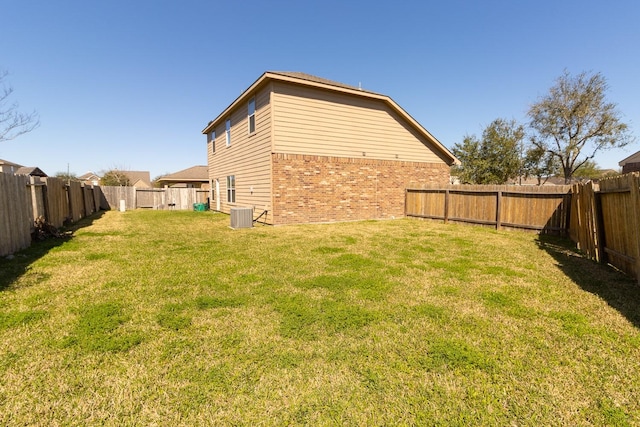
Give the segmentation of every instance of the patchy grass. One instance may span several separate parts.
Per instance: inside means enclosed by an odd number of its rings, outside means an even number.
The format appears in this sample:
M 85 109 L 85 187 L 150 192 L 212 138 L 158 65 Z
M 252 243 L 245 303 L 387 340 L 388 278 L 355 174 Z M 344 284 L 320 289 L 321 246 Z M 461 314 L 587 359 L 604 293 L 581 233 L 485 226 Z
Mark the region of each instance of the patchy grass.
M 72 239 L 38 244 L 10 260 L 0 260 L 0 425 L 488 425 L 640 425 L 640 372 L 640 291 L 634 282 L 614 271 L 582 259 L 563 241 L 529 234 L 408 220 L 230 230 L 227 216 L 208 212 L 109 212 L 77 229 Z

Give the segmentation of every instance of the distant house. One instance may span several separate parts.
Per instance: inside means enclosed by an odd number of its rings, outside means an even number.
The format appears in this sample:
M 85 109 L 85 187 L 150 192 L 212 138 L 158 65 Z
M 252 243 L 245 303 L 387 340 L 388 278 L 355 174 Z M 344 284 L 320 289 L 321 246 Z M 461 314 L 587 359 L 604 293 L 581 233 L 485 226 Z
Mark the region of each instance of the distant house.
M 90 171 L 78 177 L 78 179 L 82 181 L 83 183 L 91 185 L 99 185 L 100 177 L 96 174 Z
M 123 174 L 128 177 L 131 184 L 131 186 L 138 188 L 150 188 L 153 186 L 151 185 L 150 172 L 148 171 L 119 171 Z
M 161 177 L 156 180 L 156 184 L 161 187 L 175 187 L 198 188 L 210 189 L 207 165 L 203 166 L 195 166 L 170 174 Z
M 46 177 L 49 176 L 40 169 L 41 168 L 35 167 L 20 167 L 13 173 L 16 175 L 25 175 L 41 177 Z
M 618 165 L 622 167 L 622 172 L 623 174 L 631 172 L 640 171 L 640 151 L 639 151 L 620 161 Z
M 10 174 L 15 174 L 15 171 L 24 166 L 5 160 L 1 159 L 0 160 L 0 172 Z
M 213 209 L 229 213 L 232 207 L 253 207 L 255 217 L 267 210 L 266 222 L 272 224 L 310 223 L 400 217 L 404 215 L 405 188 L 431 183 L 447 184 L 450 178 L 450 166 L 458 162 L 454 155 L 420 124 L 388 96 L 302 73 L 282 72 L 266 72 L 204 128 L 202 133 L 207 135 L 209 178 L 212 184 Z

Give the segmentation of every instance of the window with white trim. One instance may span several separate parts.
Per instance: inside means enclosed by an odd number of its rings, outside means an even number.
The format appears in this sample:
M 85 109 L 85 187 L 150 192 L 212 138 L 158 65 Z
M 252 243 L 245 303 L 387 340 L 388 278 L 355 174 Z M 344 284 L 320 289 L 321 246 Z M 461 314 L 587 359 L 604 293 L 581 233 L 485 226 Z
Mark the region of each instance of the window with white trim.
M 248 106 L 248 133 L 252 135 L 255 131 L 255 125 L 256 127 L 255 118 L 255 98 L 253 98 L 249 101 Z
M 212 154 L 215 154 L 216 149 L 215 144 L 216 135 L 215 130 L 213 130 L 207 134 L 209 142 L 211 145 Z
M 227 176 L 227 202 L 230 203 L 235 203 L 236 198 L 235 177 L 234 175 L 230 175 L 232 176 Z
M 226 145 L 227 147 L 231 145 L 231 119 L 227 119 L 225 125 Z

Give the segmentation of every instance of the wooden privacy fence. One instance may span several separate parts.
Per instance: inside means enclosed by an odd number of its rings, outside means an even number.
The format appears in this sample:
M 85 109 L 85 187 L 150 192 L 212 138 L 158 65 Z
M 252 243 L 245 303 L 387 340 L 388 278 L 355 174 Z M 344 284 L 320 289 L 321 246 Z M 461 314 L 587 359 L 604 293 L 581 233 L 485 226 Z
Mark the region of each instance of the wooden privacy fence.
M 29 247 L 31 240 L 31 235 L 34 230 L 34 223 L 37 218 L 43 217 L 45 221 L 58 228 L 66 222 L 75 222 L 100 210 L 100 202 L 102 195 L 99 187 L 85 185 L 79 182 L 67 182 L 57 178 L 43 178 L 0 173 L 0 256 L 4 256 Z
M 119 209 L 121 201 L 124 200 L 125 208 L 129 210 L 140 208 L 166 210 L 170 209 L 183 210 L 192 210 L 195 203 L 207 203 L 210 194 L 208 190 L 196 188 L 144 188 L 128 187 L 102 186 L 102 190 L 108 208 L 113 209 Z
M 406 190 L 405 201 L 405 216 L 410 217 L 438 219 L 447 222 L 457 222 L 477 224 L 494 227 L 498 229 L 506 228 L 532 230 L 545 233 L 564 234 L 568 228 L 571 195 L 569 186 L 538 187 L 530 186 L 452 185 L 428 186 L 424 188 L 411 188 Z
M 31 228 L 33 224 L 33 205 L 31 201 L 31 192 L 28 186 L 30 181 L 28 176 L 15 176 L 10 174 L 0 173 L 0 256 L 4 256 L 25 248 L 29 246 L 31 241 Z
M 572 213 L 569 233 L 572 240 L 576 242 L 579 249 L 592 259 L 600 262 L 607 263 L 636 278 L 640 285 L 640 176 L 636 174 L 628 174 L 620 176 L 601 180 L 597 183 L 578 184 L 573 186 L 572 191 L 575 195 L 572 204 Z

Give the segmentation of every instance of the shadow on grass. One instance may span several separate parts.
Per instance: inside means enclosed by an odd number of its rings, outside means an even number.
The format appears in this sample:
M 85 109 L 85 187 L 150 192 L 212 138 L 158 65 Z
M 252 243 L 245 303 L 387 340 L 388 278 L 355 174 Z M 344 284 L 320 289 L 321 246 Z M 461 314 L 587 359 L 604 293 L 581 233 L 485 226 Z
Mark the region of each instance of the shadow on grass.
M 65 232 L 64 237 L 50 237 L 44 240 L 38 241 L 33 241 L 30 247 L 16 253 L 9 260 L 5 257 L 0 258 L 0 292 L 7 290 L 19 277 L 26 273 L 32 263 L 44 256 L 52 249 L 59 246 L 73 238 L 73 233 L 78 229 L 90 226 L 96 220 L 100 218 L 104 215 L 104 211 L 99 211 L 91 216 L 82 219 L 76 223 L 63 228 L 61 231 Z
M 584 290 L 600 297 L 629 320 L 635 327 L 640 328 L 640 287 L 634 278 L 628 276 L 609 266 L 587 259 L 575 249 L 575 245 L 570 239 L 552 236 L 540 235 L 538 239 L 539 248 L 549 253 L 557 262 L 559 269 Z

